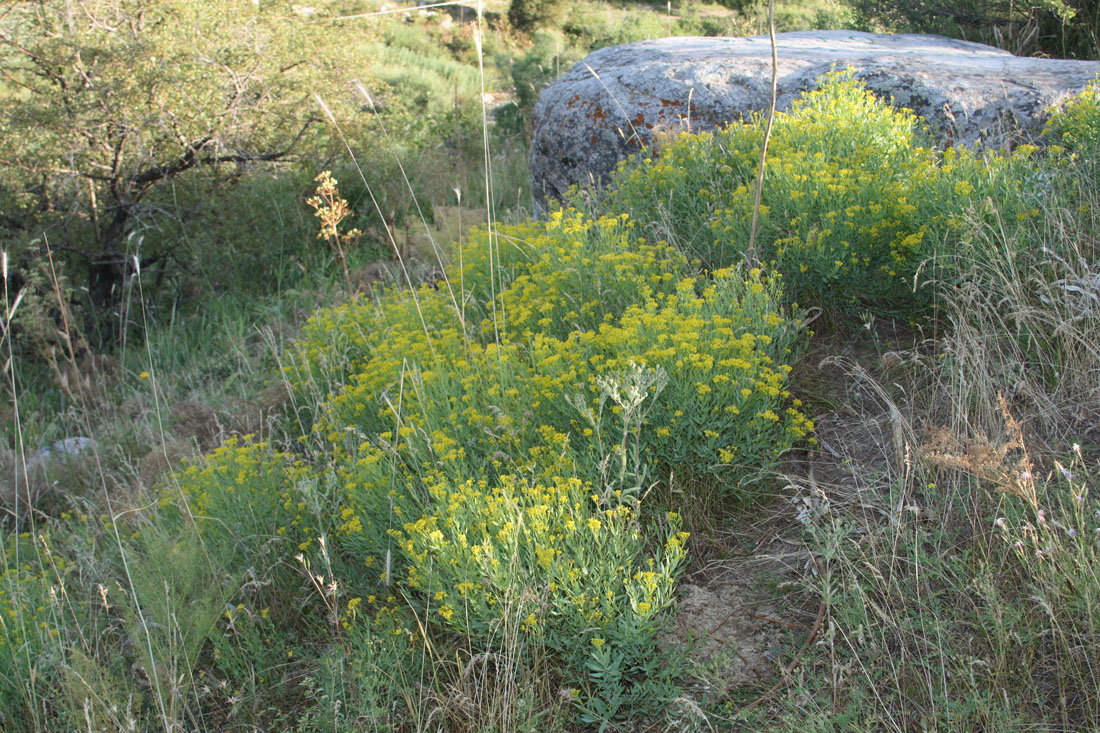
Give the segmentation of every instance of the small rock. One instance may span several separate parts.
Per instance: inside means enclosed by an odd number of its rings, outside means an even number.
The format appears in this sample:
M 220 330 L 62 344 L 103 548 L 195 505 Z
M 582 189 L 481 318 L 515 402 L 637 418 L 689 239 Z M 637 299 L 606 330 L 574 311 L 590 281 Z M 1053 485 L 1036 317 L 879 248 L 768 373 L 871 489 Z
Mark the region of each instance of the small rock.
M 85 437 L 72 437 L 57 441 L 30 454 L 24 462 L 18 454 L 9 451 L 2 462 L 4 466 L 3 475 L 0 479 L 0 500 L 5 506 L 21 515 L 39 504 L 46 495 L 61 484 L 72 484 L 73 489 L 85 486 L 92 476 L 94 466 L 88 459 L 94 456 L 97 445 L 95 440 Z

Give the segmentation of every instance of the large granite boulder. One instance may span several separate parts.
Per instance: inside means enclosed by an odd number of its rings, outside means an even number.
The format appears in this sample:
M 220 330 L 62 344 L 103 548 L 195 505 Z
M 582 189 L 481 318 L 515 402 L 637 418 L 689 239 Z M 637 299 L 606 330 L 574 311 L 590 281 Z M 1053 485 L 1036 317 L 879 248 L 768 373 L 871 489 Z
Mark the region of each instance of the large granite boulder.
M 532 187 L 536 202 L 560 196 L 574 183 L 604 182 L 617 163 L 651 142 L 655 134 L 706 130 L 747 118 L 755 111 L 766 110 L 770 102 L 771 52 L 768 36 L 749 38 L 668 38 L 605 48 L 594 52 L 542 92 L 537 103 L 531 158 Z M 826 71 L 849 68 L 877 95 L 926 117 L 941 143 L 968 144 L 985 139 L 1000 144 L 1007 134 L 1032 136 L 1042 129 L 1047 108 L 1080 91 L 1100 73 L 1100 62 L 1023 58 L 989 46 L 930 35 L 881 35 L 851 31 L 813 31 L 778 34 L 778 110 L 783 110 Z

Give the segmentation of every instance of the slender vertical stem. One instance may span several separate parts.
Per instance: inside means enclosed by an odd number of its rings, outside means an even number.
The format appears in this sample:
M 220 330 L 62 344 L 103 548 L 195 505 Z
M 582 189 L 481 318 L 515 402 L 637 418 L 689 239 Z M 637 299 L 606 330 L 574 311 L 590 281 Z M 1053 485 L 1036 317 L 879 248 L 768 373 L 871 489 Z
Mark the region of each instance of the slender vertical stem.
M 757 266 L 756 239 L 766 158 L 777 102 L 777 86 L 778 64 L 775 30 L 774 13 L 774 0 L 769 0 L 768 9 L 769 30 L 772 60 L 771 93 L 770 105 L 761 152 L 757 178 L 749 243 L 746 258 L 749 266 Z

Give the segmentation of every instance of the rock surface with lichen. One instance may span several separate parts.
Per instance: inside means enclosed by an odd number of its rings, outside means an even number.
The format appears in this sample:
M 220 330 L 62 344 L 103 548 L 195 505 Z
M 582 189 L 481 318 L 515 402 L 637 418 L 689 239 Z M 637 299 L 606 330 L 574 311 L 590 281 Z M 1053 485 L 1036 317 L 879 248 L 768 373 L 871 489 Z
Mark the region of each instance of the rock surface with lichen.
M 771 90 L 771 46 L 768 36 L 749 38 L 666 38 L 605 48 L 594 52 L 542 92 L 537 102 L 531 157 L 532 190 L 537 204 L 562 196 L 572 184 L 603 183 L 618 163 L 662 135 L 707 130 L 745 119 L 769 106 Z M 1019 57 L 989 46 L 931 35 L 886 35 L 836 30 L 778 33 L 778 111 L 785 110 L 802 91 L 813 88 L 821 74 L 848 68 L 878 96 L 926 118 L 938 143 L 970 145 L 980 140 L 996 144 L 1037 134 L 1046 120 L 1047 109 L 1084 89 L 1100 72 L 1100 62 Z

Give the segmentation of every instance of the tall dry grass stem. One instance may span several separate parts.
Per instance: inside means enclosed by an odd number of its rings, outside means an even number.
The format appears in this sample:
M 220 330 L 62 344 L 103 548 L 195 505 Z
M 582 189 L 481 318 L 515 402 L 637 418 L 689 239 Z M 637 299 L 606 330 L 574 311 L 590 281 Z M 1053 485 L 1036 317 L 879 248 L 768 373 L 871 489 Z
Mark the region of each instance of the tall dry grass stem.
M 400 172 L 404 183 L 409 192 L 417 212 L 420 221 L 431 245 L 439 271 L 443 274 L 442 278 L 462 329 L 464 343 L 468 341 L 467 327 L 464 308 L 460 307 L 450 281 L 440 247 L 436 241 L 428 224 L 415 191 L 408 177 L 395 145 L 388 132 L 382 115 L 378 113 L 373 98 L 362 83 L 356 79 L 354 86 L 369 104 L 377 120 Z M 459 196 L 459 205 L 461 205 L 461 198 L 460 189 L 455 189 Z M 491 228 L 491 219 L 488 224 Z M 488 212 L 492 209 L 487 207 Z
M 502 335 L 506 330 L 506 314 L 503 300 L 498 303 L 497 293 L 498 287 L 498 264 L 500 260 L 499 251 L 499 243 L 494 226 L 494 194 L 491 164 L 491 147 L 489 143 L 489 128 L 485 81 L 483 40 L 484 7 L 483 0 L 477 0 L 477 23 L 474 34 L 474 41 L 478 63 L 482 125 L 482 138 L 485 173 L 483 178 L 485 187 L 487 219 L 487 245 L 489 249 L 489 270 L 491 305 L 495 342 L 499 347 L 503 342 Z M 504 389 L 504 379 L 503 358 L 498 347 L 497 352 L 498 378 L 501 389 Z M 503 289 L 502 282 L 499 289 Z
M 354 152 L 346 138 L 340 125 L 327 104 L 319 94 L 314 94 L 314 98 L 337 133 L 343 145 L 348 152 L 370 198 L 376 213 L 380 220 L 386 220 L 381 207 L 358 161 Z M 434 344 L 421 307 L 420 301 L 411 277 L 404 257 L 394 237 L 392 228 L 385 227 L 395 258 L 398 262 L 414 302 L 427 344 L 434 358 L 436 354 Z
M 755 190 L 749 241 L 746 253 L 746 259 L 749 267 L 755 267 L 757 262 L 756 249 L 756 237 L 761 203 L 766 157 L 774 119 L 777 102 L 778 61 L 774 14 L 774 0 L 769 0 L 768 7 L 768 17 L 771 58 L 771 94 L 769 110 L 762 145 Z

